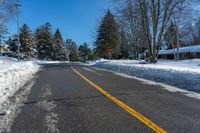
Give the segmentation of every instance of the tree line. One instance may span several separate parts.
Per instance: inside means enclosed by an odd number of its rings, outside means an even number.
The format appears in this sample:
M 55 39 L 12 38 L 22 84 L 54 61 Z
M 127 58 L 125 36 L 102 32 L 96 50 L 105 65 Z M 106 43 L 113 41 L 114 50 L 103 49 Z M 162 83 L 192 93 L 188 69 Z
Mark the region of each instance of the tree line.
M 20 41 L 20 58 L 24 60 L 34 60 L 32 59 L 46 60 L 67 61 L 67 60 L 72 61 L 83 61 L 90 60 L 94 59 L 93 53 L 91 49 L 89 47 L 87 43 L 84 43 L 78 47 L 76 43 L 71 39 L 67 39 L 65 42 L 64 40 L 61 33 L 59 29 L 58 30 L 57 28 L 55 32 L 52 31 L 52 27 L 50 23 L 44 23 L 46 24 L 39 26 L 33 33 L 27 24 L 24 24 L 20 29 L 20 33 L 19 37 Z M 14 35 L 7 40 L 6 43 L 8 45 L 8 49 L 12 52 L 11 56 L 16 57 L 17 55 L 17 45 L 18 47 L 17 40 L 17 35 Z
M 94 43 L 94 49 L 89 49 L 87 42 L 78 47 L 76 43 L 70 39 L 64 41 L 58 28 L 54 34 L 52 31 L 50 22 L 38 27 L 33 33 L 27 25 L 23 25 L 20 31 L 20 41 L 21 45 L 20 49 L 22 58 L 29 60 L 29 59 L 36 58 L 43 60 L 59 60 L 84 61 L 99 58 L 108 58 L 111 56 L 107 49 L 112 49 L 111 54 L 113 59 L 129 58 L 140 59 L 141 54 L 151 62 L 157 62 L 158 56 L 161 49 L 173 49 L 177 52 L 173 56 L 178 59 L 178 51 L 179 47 L 183 47 L 183 46 L 200 44 L 200 18 L 199 13 L 195 14 L 194 6 L 195 7 L 200 4 L 200 0 L 113 0 L 114 9 L 112 12 L 108 10 L 97 27 L 96 36 Z M 0 41 L 3 35 L 8 33 L 4 22 L 8 19 L 7 16 L 11 16 L 15 11 L 12 6 L 13 4 L 13 0 L 7 0 L 0 4 L 7 8 L 0 10 Z M 9 46 L 10 51 L 16 52 L 17 48 L 17 43 L 16 45 L 17 37 L 12 35 L 6 42 Z
M 188 45 L 193 45 L 200 44 L 200 17 L 194 14 L 195 12 L 194 7 L 199 4 L 199 0 L 112 0 L 115 4 L 113 13 L 109 10 L 103 18 L 98 27 L 96 40 L 94 44 L 95 48 L 95 52 L 98 57 L 108 57 L 108 53 L 105 49 L 112 48 L 112 54 L 113 58 L 126 58 L 130 56 L 136 59 L 140 58 L 141 53 L 146 56 L 150 62 L 157 62 L 158 56 L 161 49 L 173 49 Z
M 61 33 L 59 29 L 58 29 L 54 32 L 52 31 L 52 27 L 50 23 L 46 23 L 46 24 L 40 26 L 34 31 L 31 30 L 27 24 L 25 24 L 20 28 L 20 32 L 19 39 L 21 45 L 20 48 L 20 58 L 24 60 L 31 60 L 35 59 L 44 60 L 54 60 L 67 61 L 65 60 L 74 61 L 81 61 L 85 62 L 87 60 L 92 60 L 95 58 L 92 50 L 87 43 L 84 43 L 78 47 L 76 43 L 70 39 L 66 39 L 66 42 L 63 38 Z M 8 46 L 9 53 L 8 50 L 5 54 L 12 57 L 17 57 L 18 41 L 17 35 L 14 35 L 10 36 L 6 41 L 6 37 L 11 34 L 8 30 L 7 27 L 7 22 L 10 20 L 16 19 L 16 8 L 14 4 L 16 3 L 16 0 L 2 0 L 4 1 L 0 1 L 0 45 L 3 44 L 3 39 Z

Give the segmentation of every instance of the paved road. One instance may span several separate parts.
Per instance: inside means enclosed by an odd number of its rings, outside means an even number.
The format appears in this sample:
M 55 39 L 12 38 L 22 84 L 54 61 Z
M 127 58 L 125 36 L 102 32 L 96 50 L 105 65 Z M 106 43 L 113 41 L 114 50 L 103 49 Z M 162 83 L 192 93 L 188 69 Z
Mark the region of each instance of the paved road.
M 50 65 L 44 65 L 42 71 L 38 73 L 36 81 L 27 100 L 21 109 L 21 113 L 16 117 L 11 128 L 11 133 L 91 133 L 142 133 L 161 132 L 184 133 L 200 133 L 200 101 L 192 98 L 190 98 L 178 93 L 172 93 L 162 89 L 158 86 L 144 84 L 140 81 L 119 76 L 112 73 L 72 64 L 52 64 Z

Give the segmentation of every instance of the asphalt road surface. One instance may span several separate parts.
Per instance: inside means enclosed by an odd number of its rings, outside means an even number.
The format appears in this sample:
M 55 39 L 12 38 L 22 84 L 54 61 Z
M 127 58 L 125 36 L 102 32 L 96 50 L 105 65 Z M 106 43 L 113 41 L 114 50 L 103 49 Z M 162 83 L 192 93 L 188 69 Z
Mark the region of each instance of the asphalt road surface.
M 175 133 L 200 133 L 200 101 L 183 95 L 179 93 L 173 93 L 165 90 L 158 86 L 145 84 L 140 81 L 120 76 L 113 73 L 99 70 L 96 69 L 75 64 L 50 64 L 48 65 L 43 65 L 43 70 L 37 74 L 36 82 L 32 88 L 27 100 L 22 107 L 20 112 L 15 119 L 11 127 L 11 133 L 145 133 L 158 132 L 162 133 L 166 132 Z

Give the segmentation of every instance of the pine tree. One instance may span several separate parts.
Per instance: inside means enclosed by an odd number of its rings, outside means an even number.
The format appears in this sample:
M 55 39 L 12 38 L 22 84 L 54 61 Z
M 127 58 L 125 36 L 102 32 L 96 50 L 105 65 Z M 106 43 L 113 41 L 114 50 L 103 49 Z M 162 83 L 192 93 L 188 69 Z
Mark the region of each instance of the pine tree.
M 167 30 L 164 35 L 164 40 L 166 41 L 167 45 L 167 49 L 173 49 L 174 47 L 178 47 L 176 45 L 178 40 L 177 35 L 177 27 L 172 21 L 171 23 L 167 29 Z
M 179 59 L 179 40 L 177 30 L 178 32 L 177 28 L 178 29 L 177 25 L 172 22 L 171 23 L 169 27 L 168 26 L 166 33 L 165 31 L 164 37 L 167 43 L 168 43 L 168 47 L 166 48 L 171 49 L 173 49 L 174 55 L 174 60 L 178 61 Z
M 37 47 L 37 53 L 38 59 L 45 60 L 52 60 L 53 58 L 53 46 L 52 35 L 51 24 L 49 23 L 47 23 L 45 24 L 40 27 L 36 29 L 35 36 L 35 40 Z
M 71 40 L 72 39 L 67 39 L 66 44 L 66 46 L 69 51 L 69 61 L 76 62 L 74 61 L 79 61 L 80 60 L 79 53 L 76 43 Z
M 120 54 L 120 46 L 121 42 L 117 24 L 113 15 L 110 10 L 108 10 L 100 25 L 100 26 L 97 32 L 97 37 L 95 43 L 95 52 L 98 57 L 101 57 L 108 58 L 108 56 L 107 49 L 110 48 L 112 49 L 112 56 L 117 59 Z
M 79 54 L 82 62 L 83 61 L 84 62 L 88 60 L 92 60 L 93 58 L 92 50 L 89 48 L 87 43 L 83 43 L 85 44 L 80 45 L 78 51 L 79 49 Z
M 67 52 L 65 46 L 64 48 L 64 44 L 62 36 L 59 29 L 57 29 L 54 35 L 53 40 L 53 59 L 56 60 L 64 60 L 62 61 L 67 60 Z
M 20 51 L 23 56 L 23 57 L 25 60 L 29 60 L 35 57 L 36 52 L 35 52 L 33 40 L 32 34 L 30 29 L 25 23 L 20 30 L 20 42 L 21 46 L 20 47 Z

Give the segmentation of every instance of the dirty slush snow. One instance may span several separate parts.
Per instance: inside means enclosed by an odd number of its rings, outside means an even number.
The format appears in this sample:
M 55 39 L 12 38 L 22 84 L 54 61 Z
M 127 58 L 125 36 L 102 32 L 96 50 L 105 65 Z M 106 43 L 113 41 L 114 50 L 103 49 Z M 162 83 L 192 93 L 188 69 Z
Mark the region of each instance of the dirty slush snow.
M 38 71 L 40 66 L 33 62 L 16 62 L 15 60 L 11 59 L 7 59 L 7 60 L 6 64 L 3 64 L 1 59 L 0 70 L 0 133 L 6 125 L 8 128 L 11 118 L 12 120 L 16 112 L 20 105 L 29 93 L 31 88 L 34 84 L 33 80 L 32 83 L 31 80 Z M 30 82 L 29 84 L 26 83 Z
M 38 104 L 38 106 L 46 111 L 47 113 L 45 117 L 46 124 L 47 128 L 47 133 L 58 133 L 60 132 L 58 128 L 57 127 L 58 119 L 59 121 L 58 114 L 55 113 L 54 110 L 56 107 L 56 105 L 54 101 L 48 101 L 44 99 L 46 99 L 53 94 L 51 92 L 51 87 L 48 83 L 45 87 L 45 88 L 42 89 L 43 91 L 41 98 L 42 99 Z

